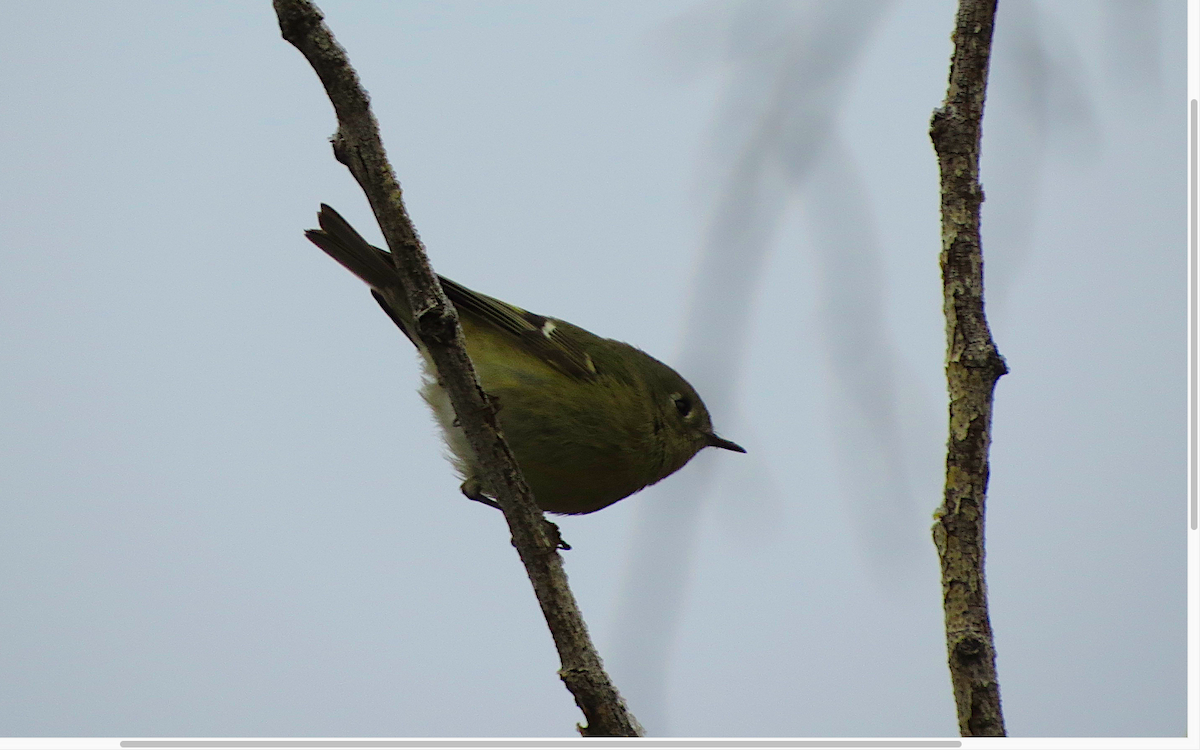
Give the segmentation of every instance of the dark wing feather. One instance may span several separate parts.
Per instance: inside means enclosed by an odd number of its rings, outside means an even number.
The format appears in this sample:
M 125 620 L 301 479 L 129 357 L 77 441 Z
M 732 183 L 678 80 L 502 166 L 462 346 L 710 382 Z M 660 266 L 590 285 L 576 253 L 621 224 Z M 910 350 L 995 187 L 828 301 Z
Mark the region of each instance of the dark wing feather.
M 549 363 L 568 375 L 583 380 L 592 380 L 598 374 L 591 358 L 575 339 L 591 334 L 567 323 L 535 314 L 467 288 L 445 277 L 439 276 L 443 288 L 460 313 L 468 315 L 480 322 L 513 337 L 515 343 L 533 355 Z

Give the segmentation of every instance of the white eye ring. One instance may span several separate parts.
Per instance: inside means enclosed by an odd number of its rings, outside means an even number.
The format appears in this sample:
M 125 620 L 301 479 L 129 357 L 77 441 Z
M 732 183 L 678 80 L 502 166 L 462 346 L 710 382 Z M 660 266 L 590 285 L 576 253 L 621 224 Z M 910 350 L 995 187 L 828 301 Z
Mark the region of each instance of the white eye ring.
M 686 419 L 691 415 L 693 407 L 690 399 L 679 393 L 672 393 L 670 397 L 674 404 L 676 409 L 680 416 Z

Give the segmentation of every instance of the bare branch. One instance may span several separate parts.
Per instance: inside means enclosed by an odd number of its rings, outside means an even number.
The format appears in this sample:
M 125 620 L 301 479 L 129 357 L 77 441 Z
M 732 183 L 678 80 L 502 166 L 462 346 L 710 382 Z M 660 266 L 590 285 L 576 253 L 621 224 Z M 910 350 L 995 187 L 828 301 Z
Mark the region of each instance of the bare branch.
M 464 347 L 463 336 L 454 307 L 445 296 L 405 208 L 400 187 L 386 156 L 367 95 L 345 53 L 323 21 L 323 15 L 309 0 L 273 0 L 283 37 L 303 53 L 321 80 L 336 112 L 339 127 L 333 139 L 335 157 L 347 166 L 367 196 L 396 265 L 419 336 L 428 351 L 479 464 L 485 486 L 501 506 L 562 661 L 559 673 L 588 721 L 579 731 L 588 736 L 640 736 L 643 732 L 605 672 L 567 582 L 558 546 L 557 529 L 544 518 L 498 429 L 494 409 L 481 387 Z
M 953 39 L 955 44 L 946 99 L 933 114 L 930 133 L 938 157 L 941 178 L 942 249 L 941 254 L 947 339 L 946 370 L 950 402 L 944 503 L 939 509 L 932 533 L 941 563 L 949 667 L 957 706 L 961 736 L 1005 736 L 995 664 L 995 648 L 988 612 L 984 567 L 984 519 L 994 386 L 1007 368 L 994 343 L 984 313 L 983 265 L 978 218 L 984 194 L 978 180 L 980 139 L 996 0 L 960 0 Z

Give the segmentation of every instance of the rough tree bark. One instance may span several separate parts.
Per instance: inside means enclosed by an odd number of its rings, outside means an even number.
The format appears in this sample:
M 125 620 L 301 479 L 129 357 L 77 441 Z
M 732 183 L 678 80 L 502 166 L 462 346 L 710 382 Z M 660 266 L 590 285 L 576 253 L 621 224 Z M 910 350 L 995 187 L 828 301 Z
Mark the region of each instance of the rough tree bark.
M 283 37 L 304 54 L 321 80 L 336 112 L 339 127 L 332 141 L 336 158 L 347 166 L 367 196 L 391 253 L 417 324 L 418 334 L 427 348 L 483 473 L 484 484 L 501 506 L 520 557 L 525 566 L 561 659 L 560 675 L 588 722 L 577 727 L 584 736 L 641 736 L 643 732 L 606 673 L 566 580 L 557 531 L 538 508 L 497 426 L 494 409 L 478 383 L 474 368 L 466 353 L 456 311 L 443 292 L 403 202 L 401 188 L 386 157 L 368 97 L 345 53 L 323 21 L 323 14 L 309 0 L 273 0 Z
M 933 114 L 930 131 L 941 173 L 942 267 L 947 340 L 946 370 L 949 394 L 949 431 L 944 498 L 932 530 L 941 565 L 948 658 L 962 736 L 1005 736 L 995 664 L 995 648 L 988 612 L 984 567 L 984 521 L 994 384 L 1008 370 L 994 343 L 984 313 L 983 264 L 978 221 L 984 194 L 978 180 L 980 138 L 996 0 L 960 0 L 953 39 L 955 45 L 945 102 Z

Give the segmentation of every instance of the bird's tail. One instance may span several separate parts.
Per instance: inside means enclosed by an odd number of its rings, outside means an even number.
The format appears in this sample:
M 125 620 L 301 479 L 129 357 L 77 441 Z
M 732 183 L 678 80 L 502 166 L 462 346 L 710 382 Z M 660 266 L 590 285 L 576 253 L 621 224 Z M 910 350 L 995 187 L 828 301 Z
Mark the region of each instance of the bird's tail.
M 400 283 L 389 253 L 368 243 L 344 218 L 328 205 L 322 204 L 318 216 L 321 229 L 305 231 L 306 237 L 349 271 L 375 289 L 391 289 L 399 287 Z
M 410 340 L 417 343 L 408 325 L 412 315 L 406 315 L 407 306 L 404 302 L 404 292 L 389 253 L 368 243 L 341 215 L 328 205 L 322 204 L 318 215 L 320 230 L 306 230 L 305 236 L 332 258 L 372 288 L 372 295 L 385 312 Z

